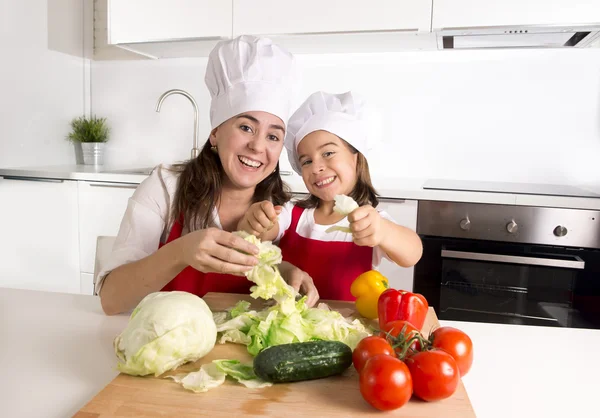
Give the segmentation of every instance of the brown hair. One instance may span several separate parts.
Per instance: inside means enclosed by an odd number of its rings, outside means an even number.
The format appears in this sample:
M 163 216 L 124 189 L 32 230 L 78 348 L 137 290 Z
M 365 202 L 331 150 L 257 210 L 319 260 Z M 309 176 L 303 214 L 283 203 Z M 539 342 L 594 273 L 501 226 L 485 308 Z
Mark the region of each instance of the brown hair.
M 352 154 L 358 154 L 356 168 L 357 180 L 355 185 L 349 196 L 352 198 L 361 206 L 369 204 L 376 208 L 379 202 L 378 198 L 378 194 L 372 184 L 368 163 L 365 156 L 343 139 L 341 140 L 348 148 Z M 295 203 L 298 206 L 302 208 L 314 208 L 318 207 L 320 199 L 312 194 L 310 196 Z
M 198 157 L 181 164 L 174 165 L 172 170 L 180 172 L 178 180 L 171 217 L 172 222 L 183 219 L 184 226 L 190 231 L 207 228 L 213 223 L 212 215 L 214 208 L 218 206 L 222 187 L 222 178 L 226 176 L 219 156 L 211 151 L 211 145 L 208 139 Z M 289 188 L 281 179 L 278 162 L 274 172 L 257 185 L 254 193 L 253 202 L 258 202 L 264 200 L 269 200 L 275 205 L 282 205 L 290 200 L 291 196 Z

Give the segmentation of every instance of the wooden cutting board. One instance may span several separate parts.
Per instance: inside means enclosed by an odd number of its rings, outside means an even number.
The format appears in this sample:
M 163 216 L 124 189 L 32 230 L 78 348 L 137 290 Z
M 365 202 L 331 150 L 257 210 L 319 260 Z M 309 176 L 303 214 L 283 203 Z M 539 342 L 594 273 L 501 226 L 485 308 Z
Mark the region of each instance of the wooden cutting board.
M 320 417 L 381 416 L 381 412 L 370 406 L 362 397 L 359 390 L 358 375 L 352 365 L 343 375 L 316 380 L 275 385 L 259 389 L 249 389 L 228 378 L 222 386 L 203 393 L 192 393 L 170 379 L 150 377 L 136 377 L 120 374 L 74 416 L 78 418 L 135 417 L 196 417 L 200 416 L 221 417 L 254 416 L 281 417 L 286 415 L 315 418 Z M 464 387 L 461 381 L 455 394 L 450 398 L 437 402 L 424 402 L 414 398 L 402 408 L 386 413 L 386 416 L 396 416 L 422 418 L 434 418 L 476 417 Z M 243 362 L 249 362 L 253 359 L 248 353 L 245 346 L 227 343 L 217 345 L 208 355 L 194 363 L 182 366 L 170 374 L 198 370 L 202 364 L 218 359 L 237 359 Z M 261 303 L 253 300 L 247 295 L 209 293 L 203 298 L 214 312 L 225 310 L 242 299 L 252 301 L 255 308 L 262 309 Z M 326 303 L 346 316 L 354 313 L 354 303 L 333 301 Z M 423 330 L 427 335 L 432 327 L 439 326 L 435 312 L 430 308 Z

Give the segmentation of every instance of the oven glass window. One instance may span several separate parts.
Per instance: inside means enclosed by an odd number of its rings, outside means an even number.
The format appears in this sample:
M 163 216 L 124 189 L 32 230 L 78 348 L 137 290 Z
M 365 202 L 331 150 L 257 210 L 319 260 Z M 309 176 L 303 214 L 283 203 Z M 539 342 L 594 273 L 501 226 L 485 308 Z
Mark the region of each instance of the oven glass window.
M 517 263 L 510 262 L 512 255 L 502 254 L 502 262 L 470 259 L 471 255 L 494 259 L 499 255 L 494 254 L 490 257 L 480 253 L 458 253 L 459 258 L 444 257 L 442 263 L 442 274 L 440 292 L 440 311 L 444 319 L 538 325 L 572 327 L 589 327 L 586 321 L 573 306 L 574 288 L 580 270 L 574 268 L 527 264 L 527 258 L 519 258 Z M 543 263 L 553 264 L 551 260 L 561 260 L 559 256 L 544 254 L 528 255 L 531 259 Z

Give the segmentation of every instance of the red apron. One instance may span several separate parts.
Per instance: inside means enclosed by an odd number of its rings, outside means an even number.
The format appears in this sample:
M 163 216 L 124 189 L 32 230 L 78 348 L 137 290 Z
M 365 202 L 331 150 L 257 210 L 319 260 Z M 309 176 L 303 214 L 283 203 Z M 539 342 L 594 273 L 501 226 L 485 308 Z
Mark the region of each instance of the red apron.
M 298 223 L 304 209 L 294 206 L 292 212 L 292 218 L 290 227 L 281 239 L 279 246 L 282 251 L 283 260 L 287 261 L 308 273 L 312 277 L 321 299 L 344 300 L 355 301 L 350 291 L 351 283 L 361 274 L 372 269 L 373 248 L 357 245 L 352 242 L 326 241 L 314 240 L 300 236 L 296 231 Z
M 236 276 L 227 274 L 215 273 L 204 273 L 197 270 L 190 266 L 183 270 L 162 289 L 162 291 L 184 291 L 195 294 L 201 297 L 210 292 L 238 293 L 245 294 L 250 294 L 250 287 L 254 284 L 242 276 Z M 166 244 L 182 236 L 183 224 L 176 220 L 171 230 Z M 159 248 L 164 245 L 162 243 Z

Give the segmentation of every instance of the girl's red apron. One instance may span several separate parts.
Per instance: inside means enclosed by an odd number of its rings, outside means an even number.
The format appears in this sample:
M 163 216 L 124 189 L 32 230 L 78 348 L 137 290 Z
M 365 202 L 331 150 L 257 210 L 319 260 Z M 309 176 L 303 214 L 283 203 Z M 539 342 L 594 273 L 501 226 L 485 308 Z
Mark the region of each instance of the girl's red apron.
M 161 290 L 164 291 L 184 291 L 195 294 L 201 297 L 208 292 L 216 292 L 233 293 L 250 294 L 250 287 L 254 284 L 242 276 L 236 276 L 227 274 L 213 273 L 203 273 L 189 266 L 182 271 Z M 183 227 L 182 222 L 176 221 L 173 226 L 168 237 L 166 244 L 180 237 L 182 233 Z M 163 245 L 162 243 L 159 248 Z
M 372 269 L 373 248 L 369 247 L 359 246 L 351 242 L 325 241 L 314 240 L 300 236 L 296 231 L 298 222 L 305 209 L 294 206 L 292 210 L 292 218 L 290 227 L 281 239 L 279 246 L 282 251 L 283 260 L 287 261 L 303 270 L 311 276 L 318 291 L 321 299 L 344 300 L 355 300 L 350 291 L 351 284 L 359 275 Z

